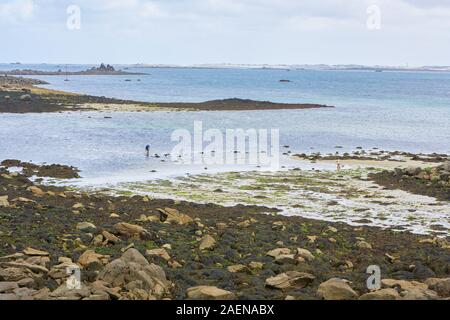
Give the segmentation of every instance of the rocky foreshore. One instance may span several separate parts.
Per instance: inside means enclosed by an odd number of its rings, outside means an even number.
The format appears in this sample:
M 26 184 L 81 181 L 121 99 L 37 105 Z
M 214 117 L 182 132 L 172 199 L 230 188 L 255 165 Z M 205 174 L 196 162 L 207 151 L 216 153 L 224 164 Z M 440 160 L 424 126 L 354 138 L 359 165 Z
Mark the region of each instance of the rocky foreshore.
M 356 227 L 345 224 L 280 216 L 268 208 L 244 206 L 227 207 L 150 198 L 146 196 L 112 196 L 38 184 L 34 178 L 40 172 L 52 177 L 70 176 L 66 171 L 72 171 L 74 176 L 78 174 L 75 168 L 52 165 L 41 171 L 40 166 L 8 160 L 0 169 L 0 300 L 105 300 L 128 299 L 140 300 L 159 299 L 368 299 L 448 299 L 450 295 L 450 246 L 448 239 L 422 236 L 370 227 Z M 381 268 L 381 289 L 372 291 L 367 288 L 367 269 L 372 264 Z M 30 168 L 21 172 L 10 172 L 5 166 L 20 166 Z M 79 269 L 81 283 L 75 281 Z

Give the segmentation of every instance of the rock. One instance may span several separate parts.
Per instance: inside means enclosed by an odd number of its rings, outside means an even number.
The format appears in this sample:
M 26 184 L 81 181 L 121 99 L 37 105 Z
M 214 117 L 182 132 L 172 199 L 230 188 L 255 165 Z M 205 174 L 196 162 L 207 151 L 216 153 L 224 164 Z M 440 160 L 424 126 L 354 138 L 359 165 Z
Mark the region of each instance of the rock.
M 429 289 L 436 291 L 439 296 L 445 298 L 446 298 L 450 297 L 450 278 L 440 279 L 435 278 L 431 278 L 424 282 L 428 285 Z
M 450 173 L 450 161 L 447 161 L 443 163 L 439 168 L 443 169 L 441 170 L 449 171 Z
M 147 250 L 146 253 L 147 256 L 157 256 L 167 261 L 171 260 L 171 258 L 167 251 L 164 249 L 150 249 L 152 250 Z
M 10 205 L 8 200 L 8 196 L 7 195 L 5 196 L 0 196 L 0 207 L 9 207 Z
M 249 269 L 254 270 L 262 269 L 264 266 L 265 265 L 261 262 L 257 262 L 253 261 L 248 264 Z
M 0 282 L 0 293 L 10 292 L 14 290 L 19 288 L 18 284 L 15 282 Z
M 359 300 L 396 300 L 400 299 L 400 296 L 396 289 L 386 288 L 388 289 L 382 289 L 368 293 L 365 294 L 359 297 Z
M 165 272 L 161 267 L 154 264 L 150 264 L 140 252 L 134 248 L 130 248 L 118 259 L 114 260 L 105 266 L 103 270 L 99 273 L 97 280 L 103 281 L 113 287 L 123 287 L 127 286 L 144 290 L 151 296 L 161 299 L 169 293 L 170 283 L 166 278 Z
M 90 290 L 86 285 L 82 284 L 80 289 L 73 289 L 68 287 L 66 283 L 65 283 L 58 287 L 57 289 L 50 293 L 50 297 L 60 300 L 80 300 L 83 298 L 89 297 L 91 293 Z
M 275 258 L 274 262 L 278 264 L 295 264 L 298 262 L 295 258 L 295 255 L 293 254 L 287 254 L 283 255 L 279 255 Z
M 7 282 L 10 281 L 16 282 L 26 278 L 34 278 L 36 275 L 28 269 L 24 269 L 15 267 L 8 267 L 6 268 L 0 269 L 0 279 L 2 279 Z
M 320 298 L 327 300 L 349 300 L 356 299 L 359 295 L 349 286 L 348 281 L 342 279 L 336 278 L 332 278 L 320 284 L 317 293 Z
M 204 250 L 212 250 L 214 249 L 216 245 L 216 241 L 213 237 L 209 235 L 205 235 L 201 240 L 200 242 L 199 249 L 203 251 Z
M 185 214 L 179 212 L 178 210 L 170 208 L 167 208 L 163 209 L 159 208 L 157 209 L 160 214 L 160 221 L 165 222 L 171 223 L 174 222 L 182 225 L 185 224 L 193 222 L 193 219 L 189 216 Z
M 20 98 L 21 101 L 31 101 L 32 98 L 31 95 L 27 94 L 23 95 L 21 95 Z
M 298 288 L 303 288 L 310 284 L 315 278 L 314 276 L 308 273 L 301 272 L 295 271 L 290 271 L 277 275 L 278 276 L 268 278 L 265 282 L 268 287 L 276 289 L 285 289 L 293 287 Z
M 95 253 L 93 250 L 87 250 L 79 257 L 78 262 L 82 267 L 86 267 L 94 263 L 95 263 L 98 265 L 102 265 L 102 263 L 101 259 L 105 257 L 104 256 L 100 254 Z
M 231 292 L 212 286 L 198 286 L 192 287 L 187 289 L 187 298 L 197 300 L 233 300 L 237 297 Z
M 418 175 L 416 174 L 420 173 L 421 169 L 419 167 L 415 167 L 411 166 L 409 167 L 405 169 L 404 168 L 405 173 L 406 173 L 411 176 Z
M 357 247 L 361 249 L 372 249 L 372 245 L 364 241 L 358 241 L 356 244 Z
M 81 203 L 77 203 L 73 205 L 72 208 L 76 210 L 83 209 L 84 209 L 84 205 Z
M 35 186 L 31 186 L 26 189 L 31 192 L 35 195 L 37 196 L 41 196 L 45 195 L 45 192 L 41 189 Z
M 103 231 L 102 232 L 102 236 L 110 243 L 115 244 L 120 242 L 120 239 L 114 235 L 109 232 L 105 230 Z
M 29 247 L 25 249 L 24 248 L 23 253 L 29 256 L 49 256 L 49 254 L 48 252 L 35 249 Z
M 238 264 L 236 265 L 232 265 L 227 267 L 228 272 L 233 273 L 248 272 L 249 270 L 246 265 Z
M 419 262 L 416 262 L 413 270 L 413 274 L 414 278 L 422 280 L 424 279 L 431 278 L 436 276 L 434 272 L 431 269 Z
M 297 254 L 301 257 L 307 261 L 311 261 L 315 259 L 314 255 L 308 250 L 306 249 L 298 248 L 297 250 Z
M 93 223 L 87 222 L 81 222 L 76 225 L 76 229 L 81 231 L 88 232 L 92 232 L 96 230 L 97 228 Z
M 328 226 L 327 231 L 334 233 L 337 233 L 338 231 L 338 229 L 334 227 L 330 226 Z
M 401 291 L 401 296 L 403 300 L 422 300 L 437 299 L 438 297 L 437 293 L 433 291 L 428 289 L 428 285 L 427 284 L 415 281 L 398 280 L 392 279 L 382 279 L 382 285 L 386 287 L 393 288 L 399 288 Z
M 139 238 L 146 233 L 146 230 L 142 227 L 138 225 L 135 225 L 123 222 L 121 222 L 114 225 L 114 229 L 120 234 L 130 238 Z
M 274 249 L 267 252 L 266 255 L 276 259 L 278 256 L 282 255 L 286 255 L 291 254 L 291 250 L 288 248 L 276 248 L 278 249 Z
M 0 263 L 0 265 L 8 267 L 23 269 L 27 269 L 35 273 L 48 273 L 49 270 L 46 268 L 42 266 L 38 265 L 36 265 L 24 262 L 2 262 L 4 263 Z

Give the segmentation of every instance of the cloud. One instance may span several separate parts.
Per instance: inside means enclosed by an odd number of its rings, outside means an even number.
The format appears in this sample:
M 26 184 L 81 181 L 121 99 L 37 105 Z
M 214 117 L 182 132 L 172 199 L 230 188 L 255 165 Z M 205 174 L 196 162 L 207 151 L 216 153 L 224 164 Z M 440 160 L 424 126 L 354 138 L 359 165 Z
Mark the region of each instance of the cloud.
M 35 5 L 33 0 L 12 0 L 0 3 L 0 20 L 3 22 L 18 22 L 22 20 L 27 20 L 33 17 L 33 14 L 35 10 Z

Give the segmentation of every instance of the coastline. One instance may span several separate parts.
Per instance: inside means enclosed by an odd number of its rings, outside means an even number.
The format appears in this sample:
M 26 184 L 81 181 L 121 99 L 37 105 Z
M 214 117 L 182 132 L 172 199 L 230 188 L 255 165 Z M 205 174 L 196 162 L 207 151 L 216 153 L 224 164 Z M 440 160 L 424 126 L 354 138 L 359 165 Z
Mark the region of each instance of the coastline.
M 315 104 L 301 104 L 275 103 L 267 101 L 258 101 L 234 98 L 230 99 L 208 101 L 199 103 L 174 103 L 142 102 L 87 95 L 43 88 L 35 85 L 46 85 L 45 81 L 26 78 L 20 78 L 9 76 L 0 77 L 0 113 L 31 113 L 52 112 L 75 111 L 97 111 L 120 112 L 144 112 L 165 110 L 172 111 L 243 111 L 266 110 L 303 109 L 334 108 L 330 106 Z

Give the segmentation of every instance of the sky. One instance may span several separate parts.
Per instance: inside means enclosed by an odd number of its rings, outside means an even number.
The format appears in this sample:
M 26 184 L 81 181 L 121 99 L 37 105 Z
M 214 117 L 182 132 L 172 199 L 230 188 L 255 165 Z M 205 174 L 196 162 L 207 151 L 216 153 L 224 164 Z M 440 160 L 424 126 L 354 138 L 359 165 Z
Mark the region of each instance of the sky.
M 364 65 L 411 66 L 450 65 L 450 0 L 101 0 L 0 0 L 0 62 L 45 63 L 122 63 L 173 64 L 184 65 L 221 63 L 244 64 L 360 64 Z

